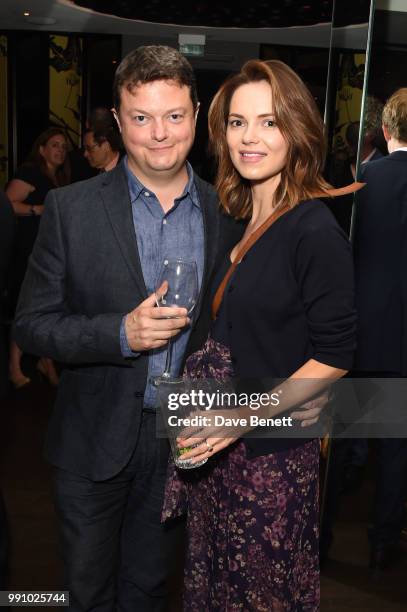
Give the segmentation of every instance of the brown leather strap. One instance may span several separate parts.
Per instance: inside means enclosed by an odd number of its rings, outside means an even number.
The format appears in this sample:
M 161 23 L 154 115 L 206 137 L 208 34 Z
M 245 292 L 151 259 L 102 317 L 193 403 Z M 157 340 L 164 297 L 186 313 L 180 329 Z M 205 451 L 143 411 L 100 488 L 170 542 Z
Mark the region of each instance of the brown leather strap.
M 239 263 L 244 256 L 253 245 L 278 218 L 290 208 L 286 206 L 273 212 L 249 237 L 238 252 L 216 292 L 212 304 L 212 318 L 215 319 L 224 295 L 225 288 L 231 276 Z
M 226 273 L 215 294 L 212 305 L 212 318 L 215 320 L 222 301 L 226 286 L 237 266 L 244 256 L 253 245 L 272 224 L 283 214 L 290 208 L 286 206 L 277 210 L 270 215 L 263 224 L 256 229 L 249 237 L 237 254 Z M 342 188 L 328 190 L 314 195 L 315 198 L 320 197 L 332 197 L 346 195 L 360 190 L 366 183 L 355 182 Z

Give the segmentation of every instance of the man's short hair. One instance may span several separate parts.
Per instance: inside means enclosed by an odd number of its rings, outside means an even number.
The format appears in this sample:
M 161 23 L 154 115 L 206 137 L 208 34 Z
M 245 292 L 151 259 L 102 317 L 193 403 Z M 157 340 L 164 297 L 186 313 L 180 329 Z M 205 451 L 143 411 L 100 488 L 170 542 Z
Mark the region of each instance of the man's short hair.
M 159 80 L 169 80 L 177 82 L 180 86 L 187 86 L 190 90 L 191 100 L 195 111 L 198 105 L 198 100 L 195 77 L 192 67 L 186 58 L 177 50 L 171 47 L 159 45 L 138 47 L 126 55 L 119 65 L 116 71 L 113 86 L 113 97 L 114 107 L 119 110 L 121 101 L 120 97 L 122 88 L 126 87 L 130 93 L 136 86 Z
M 104 128 L 108 128 L 114 126 L 115 122 L 113 114 L 111 110 L 105 107 L 96 107 L 91 110 L 88 119 L 88 128 L 93 131 L 97 131 Z
M 384 107 L 382 118 L 383 123 L 390 135 L 390 136 L 403 143 L 407 143 L 407 87 L 398 90 L 388 99 Z
M 113 152 L 118 152 L 123 149 L 123 145 L 120 133 L 118 131 L 113 125 L 109 127 L 99 127 L 96 129 L 89 128 L 85 133 L 92 133 L 95 141 L 99 146 L 103 144 L 103 142 L 108 142 Z

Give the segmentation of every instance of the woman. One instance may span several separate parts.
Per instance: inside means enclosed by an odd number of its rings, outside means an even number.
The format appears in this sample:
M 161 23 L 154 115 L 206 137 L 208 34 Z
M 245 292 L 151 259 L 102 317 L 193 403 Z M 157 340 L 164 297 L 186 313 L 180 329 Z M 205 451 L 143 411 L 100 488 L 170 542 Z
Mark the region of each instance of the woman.
M 34 143 L 29 157 L 26 163 L 19 168 L 7 188 L 6 193 L 18 218 L 18 224 L 12 293 L 12 301 L 15 308 L 27 265 L 38 231 L 40 218 L 44 208 L 44 201 L 49 190 L 69 183 L 69 169 L 67 161 L 67 140 L 62 128 L 52 127 L 41 133 Z M 24 375 L 21 369 L 21 351 L 12 340 L 10 350 L 9 377 L 15 388 L 21 388 L 30 382 L 29 378 Z M 41 358 L 37 367 L 49 380 L 53 384 L 57 384 L 58 378 L 53 362 L 49 359 Z
M 301 379 L 305 389 L 294 390 L 303 402 L 345 373 L 352 366 L 355 332 L 352 267 L 349 243 L 326 206 L 315 197 L 330 194 L 329 186 L 321 176 L 324 154 L 323 125 L 312 96 L 297 75 L 280 61 L 261 62 L 253 59 L 223 85 L 213 100 L 209 113 L 210 136 L 218 162 L 217 188 L 222 206 L 232 216 L 249 220 L 243 237 L 226 258 L 215 282 L 215 321 L 204 348 L 188 358 L 185 375 L 192 378 Z M 168 482 L 165 516 L 179 513 L 180 480 L 187 494 L 189 543 L 185 573 L 185 611 L 314 611 L 319 609 L 318 516 L 319 439 L 243 438 L 207 427 L 197 436 L 179 440 L 179 448 L 196 447 L 182 454 L 182 458 L 212 459 L 191 474 L 174 473 Z M 276 408 L 267 408 L 270 417 L 291 407 L 289 399 Z M 245 255 L 241 248 L 248 245 L 257 238 Z M 251 407 L 235 411 L 247 416 Z M 233 261 L 237 267 L 225 276 Z

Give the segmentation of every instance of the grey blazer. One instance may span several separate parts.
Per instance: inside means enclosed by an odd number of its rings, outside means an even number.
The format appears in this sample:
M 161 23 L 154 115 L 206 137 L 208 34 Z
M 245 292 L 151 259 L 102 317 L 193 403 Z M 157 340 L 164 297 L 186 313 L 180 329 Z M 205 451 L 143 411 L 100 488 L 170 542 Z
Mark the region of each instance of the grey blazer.
M 128 462 L 136 444 L 147 374 L 148 354 L 144 353 L 134 359 L 124 359 L 121 355 L 119 333 L 122 317 L 147 297 L 139 257 L 125 172 L 121 163 L 112 171 L 83 182 L 51 191 L 47 197 L 38 237 L 30 260 L 20 296 L 14 331 L 16 341 L 23 351 L 52 358 L 68 365 L 63 371 L 46 441 L 46 456 L 51 463 L 63 469 L 97 480 L 107 479 L 119 472 Z M 220 215 L 216 193 L 212 187 L 196 176 L 196 182 L 203 213 L 205 240 L 205 256 L 204 277 L 197 307 L 198 314 L 190 340 L 191 346 L 207 332 L 207 315 L 202 316 L 202 305 L 216 261 L 239 237 L 227 229 L 234 224 Z

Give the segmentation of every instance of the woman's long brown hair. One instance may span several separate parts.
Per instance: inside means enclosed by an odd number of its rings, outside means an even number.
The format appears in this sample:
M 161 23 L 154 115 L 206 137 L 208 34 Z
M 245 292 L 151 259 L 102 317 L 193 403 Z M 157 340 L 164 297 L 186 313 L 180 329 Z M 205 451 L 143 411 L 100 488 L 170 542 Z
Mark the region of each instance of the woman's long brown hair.
M 293 207 L 301 201 L 329 193 L 331 187 L 322 176 L 325 153 L 324 125 L 315 102 L 307 87 L 293 70 L 282 62 L 275 60 L 267 61 L 251 60 L 246 63 L 238 74 L 231 77 L 222 85 L 212 102 L 209 111 L 209 126 L 210 144 L 218 163 L 216 186 L 222 206 L 230 214 L 236 218 L 249 218 L 253 209 L 250 182 L 242 177 L 233 166 L 229 153 L 226 138 L 226 131 L 231 99 L 236 89 L 242 85 L 254 82 L 265 81 L 270 84 L 273 104 L 272 112 L 277 126 L 288 144 L 287 162 L 281 174 L 281 181 L 274 196 L 274 206 L 277 208 L 285 206 Z

